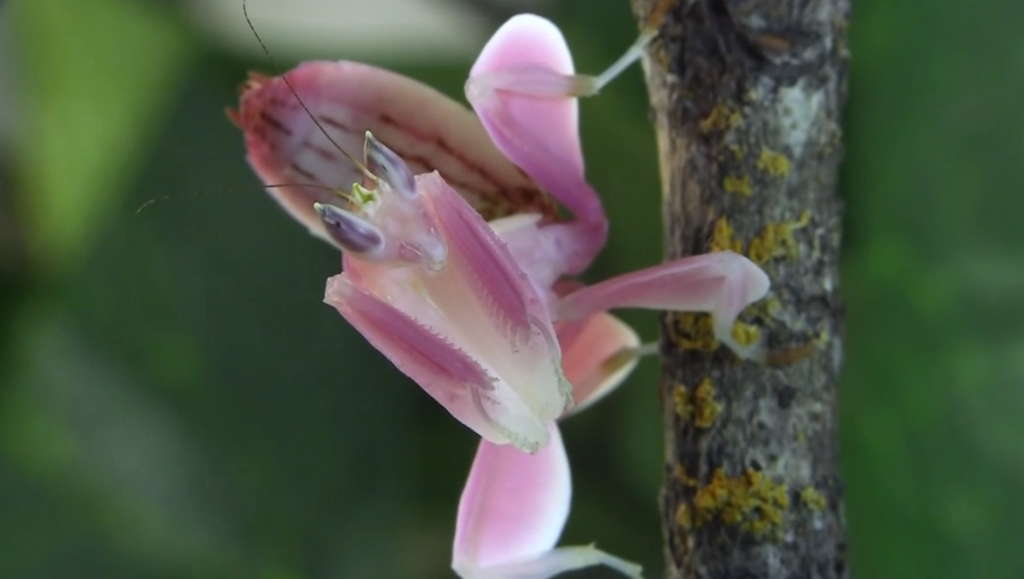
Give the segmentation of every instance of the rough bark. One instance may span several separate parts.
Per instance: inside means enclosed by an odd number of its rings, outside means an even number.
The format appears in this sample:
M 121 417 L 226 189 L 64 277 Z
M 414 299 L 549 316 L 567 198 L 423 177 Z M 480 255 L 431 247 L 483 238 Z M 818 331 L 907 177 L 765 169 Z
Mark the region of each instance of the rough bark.
M 740 362 L 711 338 L 708 320 L 700 316 L 667 314 L 663 319 L 663 395 L 666 431 L 666 477 L 662 494 L 668 578 L 839 578 L 848 576 L 837 438 L 837 379 L 842 355 L 842 308 L 838 294 L 841 212 L 836 182 L 841 155 L 840 113 L 845 99 L 848 54 L 846 42 L 851 0 L 632 0 L 635 13 L 644 22 L 659 21 L 660 31 L 644 62 L 660 154 L 668 258 L 726 249 L 742 252 L 763 267 L 774 283 L 769 297 L 746 311 L 735 335 L 747 339 L 763 338 L 769 352 L 767 363 Z

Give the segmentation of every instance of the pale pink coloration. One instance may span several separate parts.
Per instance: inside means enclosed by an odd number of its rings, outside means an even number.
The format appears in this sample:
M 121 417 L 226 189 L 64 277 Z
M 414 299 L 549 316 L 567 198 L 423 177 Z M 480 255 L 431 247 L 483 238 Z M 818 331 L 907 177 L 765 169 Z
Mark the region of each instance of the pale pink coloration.
M 732 329 L 736 319 L 743 309 L 767 295 L 771 282 L 763 271 L 745 257 L 726 251 L 685 258 L 619 276 L 573 292 L 559 301 L 556 319 L 567 320 L 582 318 L 612 308 L 638 308 L 673 311 L 708 312 L 713 316 L 715 336 L 743 358 L 756 359 L 763 356 L 760 342 L 747 346 L 739 344 L 732 336 Z
M 553 285 L 540 285 L 519 264 L 532 262 L 528 256 L 517 255 L 481 217 L 435 173 L 415 178 L 415 189 L 398 193 L 403 188 L 381 178 L 377 204 L 416 202 L 429 228 L 427 238 L 435 236 L 443 248 L 444 262 L 428 264 L 417 258 L 377 263 L 363 251 L 346 251 L 343 273 L 329 280 L 325 299 L 390 360 L 462 422 L 492 443 L 511 444 L 530 453 L 545 445 L 547 426 L 572 407 L 573 400 L 600 398 L 621 382 L 637 362 L 639 339 L 632 330 L 608 314 L 594 311 L 554 325 L 551 315 L 560 299 Z M 536 220 L 511 218 L 503 221 L 511 231 L 536 227 Z M 389 175 L 404 183 L 405 169 L 400 160 L 392 159 Z M 560 344 L 566 348 L 571 379 L 563 373 Z M 397 234 L 406 238 L 425 237 L 412 227 Z M 343 247 L 350 243 L 346 238 L 339 238 Z M 374 226 L 371 213 L 366 224 Z
M 462 579 L 545 579 L 564 572 L 596 565 L 606 565 L 630 577 L 639 578 L 641 570 L 639 566 L 603 552 L 592 546 L 555 548 L 569 514 L 571 497 L 571 474 L 565 448 L 557 426 L 551 424 L 549 444 L 531 456 L 508 446 L 499 446 L 481 439 L 458 509 L 452 567 Z
M 553 319 L 557 322 L 580 319 L 609 309 L 632 308 L 711 313 L 714 318 L 714 336 L 741 357 L 747 359 L 759 359 L 764 355 L 760 343 L 742 346 L 732 336 L 731 330 L 741 310 L 767 295 L 770 284 L 766 274 L 746 257 L 727 251 L 688 257 L 650 267 L 603 281 L 591 286 L 578 285 L 571 291 L 558 296 L 551 290 L 559 272 L 557 236 L 548 236 L 551 226 L 538 225 L 538 221 L 527 216 L 505 218 L 493 224 L 521 267 L 527 272 L 547 302 Z
M 496 31 L 478 56 L 465 86 L 467 98 L 498 148 L 574 214 L 575 222 L 550 225 L 546 233 L 550 243 L 559 246 L 558 267 L 562 274 L 575 275 L 585 270 L 604 246 L 608 232 L 608 223 L 601 201 L 584 177 L 584 164 L 578 129 L 578 105 L 575 96 L 592 96 L 639 58 L 656 31 L 646 29 L 623 56 L 599 76 L 577 75 L 564 37 L 553 23 L 536 15 L 522 14 L 512 18 Z
M 404 266 L 374 264 L 346 254 L 343 273 L 329 280 L 325 298 L 378 349 L 457 418 L 488 440 L 533 452 L 547 443 L 547 426 L 572 405 L 571 387 L 563 374 L 557 337 L 546 305 L 506 247 L 484 220 L 434 172 L 415 178 L 425 214 L 446 244 L 446 258 L 442 267 L 430 268 L 411 263 Z
M 603 244 L 603 237 L 593 237 L 594 230 L 570 229 L 591 220 L 605 221 L 600 201 L 584 177 L 575 97 L 592 94 L 636 57 L 651 35 L 646 33 L 608 72 L 597 77 L 574 74 L 571 57 L 560 30 L 548 20 L 529 14 L 512 17 L 492 36 L 476 61 L 466 85 L 467 96 L 497 146 L 580 218 L 580 223 L 547 225 L 522 219 L 501 225 L 502 235 L 523 267 L 540 283 L 548 284 L 566 274 L 573 274 L 579 265 L 596 255 Z M 712 313 L 715 336 L 743 358 L 760 359 L 763 355 L 759 344 L 743 347 L 732 338 L 731 329 L 742 309 L 765 296 L 770 283 L 762 270 L 744 257 L 728 251 L 696 256 L 637 271 L 575 292 L 550 303 L 555 320 L 574 319 L 612 308 L 625 307 Z
M 606 220 L 601 203 L 584 178 L 584 162 L 578 135 L 578 105 L 575 98 L 535 98 L 535 92 L 553 96 L 569 96 L 557 80 L 574 74 L 573 61 L 567 45 L 558 28 L 550 21 L 531 15 L 521 15 L 512 18 L 497 30 L 482 50 L 471 70 L 466 86 L 467 98 L 498 148 L 539 183 L 554 194 L 580 219 L 589 221 Z M 528 85 L 531 70 L 539 81 L 538 87 Z M 567 196 L 561 192 L 576 192 Z M 556 81 L 548 84 L 546 78 Z
M 604 309 L 633 307 L 712 312 L 717 337 L 746 357 L 758 358 L 759 350 L 736 348 L 729 331 L 741 309 L 767 292 L 767 277 L 745 257 L 725 252 L 664 264 L 563 294 L 553 291 L 558 280 L 585 267 L 602 248 L 607 224 L 601 203 L 584 178 L 573 90 L 589 84 L 591 77 L 571 76 L 572 62 L 558 28 L 534 15 L 512 18 L 491 41 L 474 70 L 469 92 L 487 130 L 501 149 L 578 216 L 574 223 L 551 223 L 550 215 L 526 211 L 492 222 L 490 227 L 436 172 L 411 179 L 417 168 L 407 165 L 400 153 L 364 134 L 368 163 L 378 171 L 374 176 L 323 150 L 330 144 L 284 85 L 267 80 L 243 94 L 243 111 L 234 115 L 245 130 L 250 160 L 265 183 L 307 174 L 332 187 L 352 186 L 352 193 L 336 194 L 319 203 L 297 196 L 295 215 L 311 204 L 320 222 L 320 233 L 345 249 L 344 272 L 329 281 L 325 300 L 339 310 L 371 343 L 461 421 L 492 443 L 507 444 L 532 452 L 546 444 L 548 426 L 586 392 L 603 395 L 636 363 L 635 335 L 604 317 Z M 464 122 L 455 104 L 398 81 L 402 77 L 365 75 L 354 92 L 346 79 L 363 69 L 346 64 L 347 74 L 338 74 L 339 63 L 313 63 L 287 74 L 313 114 L 347 138 L 364 127 L 345 123 L 383 123 L 402 146 L 434 143 L 432 162 L 444 162 L 447 142 L 477 146 L 479 126 Z M 593 373 L 574 377 L 575 397 L 562 368 L 559 337 L 570 354 L 575 343 L 566 336 L 584 320 L 604 320 L 589 331 L 592 347 L 609 353 Z M 519 171 L 489 145 L 469 153 L 488 160 L 490 169 Z M 431 128 L 439 138 L 420 139 L 422 119 L 462 119 L 449 126 Z M 405 94 L 388 101 L 389 91 L 405 91 L 425 97 L 412 105 Z M 449 169 L 456 176 L 476 175 L 474 164 Z M 387 125 L 392 116 L 404 118 L 404 124 Z M 508 78 L 520 79 L 522 93 Z
M 570 322 L 560 322 L 556 327 L 562 351 L 563 369 L 568 380 L 572 384 L 575 406 L 570 412 L 577 413 L 606 396 L 626 379 L 639 362 L 641 343 L 638 335 L 630 326 L 608 313 L 599 313 L 582 320 Z
M 365 138 L 365 163 L 374 169 L 365 169 L 365 179 L 373 188 L 368 189 L 356 183 L 352 185 L 352 193 L 346 196 L 350 210 L 329 204 L 314 203 L 314 208 L 321 218 L 325 231 L 339 246 L 366 261 L 400 265 L 417 264 L 433 269 L 442 268 L 447 257 L 447 243 L 437 229 L 424 200 L 417 190 L 415 179 L 405 163 L 367 131 Z
M 607 219 L 601 201 L 584 177 L 584 162 L 578 134 L 578 106 L 575 98 L 549 98 L 572 96 L 566 90 L 572 85 L 561 81 L 572 78 L 574 70 L 571 54 L 558 28 L 549 21 L 532 15 L 521 15 L 512 18 L 495 33 L 482 51 L 471 71 L 466 86 L 467 98 L 498 148 L 571 211 L 576 219 L 573 223 L 552 225 L 547 235 L 555 238 L 562 251 L 558 256 L 560 273 L 572 275 L 582 273 L 605 245 L 608 229 Z
M 371 131 L 381 142 L 406 161 L 414 174 L 438 170 L 446 181 L 486 217 L 493 218 L 525 210 L 539 211 L 552 218 L 556 214 L 553 204 L 521 170 L 515 166 L 496 148 L 472 111 L 425 84 L 377 67 L 349 61 L 316 61 L 304 63 L 281 76 L 271 77 L 253 73 L 243 86 L 238 109 L 228 111 L 229 117 L 243 130 L 249 163 L 265 185 L 285 185 L 267 190 L 289 214 L 317 236 L 333 244 L 314 208 L 314 203 L 337 203 L 337 195 L 330 188 L 348 192 L 354 182 L 362 182 L 362 174 L 338 149 L 353 152 L 363 149 L 365 131 Z
M 713 313 L 716 336 L 744 357 L 759 358 L 758 348 L 740 349 L 729 335 L 739 311 L 768 292 L 768 277 L 747 258 L 728 252 L 697 256 L 641 270 L 584 288 L 562 278 L 582 272 L 604 246 L 609 226 L 600 200 L 585 179 L 575 97 L 593 93 L 637 54 L 645 36 L 607 73 L 596 78 L 574 75 L 571 57 L 558 28 L 537 16 L 514 17 L 490 40 L 473 69 L 466 93 L 491 139 L 482 144 L 480 125 L 467 122 L 457 105 L 389 75 L 364 74 L 354 90 L 347 82 L 360 67 L 339 63 L 316 63 L 289 73 L 292 85 L 342 148 L 358 150 L 348 138 L 370 128 L 384 143 L 367 138 L 369 176 L 343 161 L 285 88 L 267 79 L 243 95 L 242 112 L 233 116 L 245 130 L 251 163 L 265 183 L 311 181 L 344 190 L 356 183 L 351 194 L 328 194 L 313 186 L 270 190 L 295 217 L 345 250 L 342 273 L 329 279 L 325 299 L 397 367 L 482 438 L 459 508 L 452 566 L 463 579 L 545 579 L 561 572 L 603 564 L 637 578 L 639 567 L 591 547 L 554 548 L 568 516 L 571 493 L 569 466 L 556 420 L 605 396 L 631 372 L 643 350 L 634 331 L 605 311 L 621 306 Z M 530 190 L 537 183 L 574 213 L 574 222 L 559 223 L 542 203 L 518 203 L 509 191 Z M 498 211 L 490 226 L 478 212 L 495 197 L 509 201 L 513 211 Z M 464 180 L 484 176 L 481 187 L 450 186 L 443 177 Z M 424 128 L 425 119 L 442 119 L 449 124 Z M 499 194 L 478 193 L 498 184 Z M 439 172 L 410 177 L 428 167 Z M 541 199 L 530 192 L 519 200 Z M 413 145 L 428 147 L 409 153 Z

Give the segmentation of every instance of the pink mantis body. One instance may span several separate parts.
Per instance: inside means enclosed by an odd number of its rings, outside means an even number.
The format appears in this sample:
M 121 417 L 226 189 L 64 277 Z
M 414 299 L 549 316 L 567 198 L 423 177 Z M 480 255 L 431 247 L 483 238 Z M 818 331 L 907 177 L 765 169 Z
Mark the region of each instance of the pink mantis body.
M 712 312 L 716 336 L 744 357 L 757 357 L 757 349 L 740 348 L 731 338 L 731 327 L 742 309 L 768 292 L 767 276 L 746 258 L 729 252 L 702 255 L 656 266 L 566 293 L 555 293 L 555 282 L 584 270 L 605 244 L 608 225 L 600 200 L 585 179 L 577 125 L 576 94 L 593 94 L 603 81 L 573 74 L 571 55 L 559 30 L 546 19 L 520 15 L 502 26 L 481 53 L 467 83 L 467 94 L 480 118 L 432 89 L 397 75 L 350 62 L 303 64 L 283 77 L 250 81 L 243 91 L 240 110 L 230 114 L 244 130 L 250 162 L 265 184 L 295 183 L 269 190 L 282 206 L 315 234 L 346 250 L 345 273 L 329 282 L 326 299 L 389 358 L 461 420 L 490 441 L 536 452 L 547 441 L 547 426 L 573 406 L 572 388 L 561 373 L 560 353 L 554 327 L 620 307 Z M 363 146 L 367 162 L 381 170 L 373 174 L 337 152 Z M 556 219 L 549 194 L 574 212 L 575 220 Z M 324 187 L 354 192 L 345 200 Z M 519 372 L 526 360 L 538 360 L 530 371 Z M 462 302 L 450 301 L 459 287 Z M 493 218 L 486 228 L 480 214 Z M 435 350 L 419 351 L 434 341 Z
M 383 354 L 445 408 L 482 438 L 459 509 L 452 566 L 463 579 L 543 579 L 564 571 L 602 563 L 637 578 L 640 568 L 590 547 L 554 548 L 569 511 L 569 470 L 556 420 L 605 396 L 632 370 L 643 350 L 635 332 L 606 311 L 621 307 L 712 313 L 716 337 L 744 358 L 758 359 L 759 349 L 741 347 L 731 339 L 731 328 L 742 309 L 768 293 L 768 278 L 755 264 L 731 251 L 695 256 L 647 268 L 586 287 L 570 278 L 587 268 L 606 243 L 609 224 L 599 198 L 586 181 L 577 127 L 577 97 L 593 94 L 637 55 L 652 34 L 646 34 L 609 72 L 596 78 L 574 74 L 571 57 L 560 31 L 547 20 L 528 15 L 512 18 L 490 39 L 473 68 L 465 91 L 478 116 L 426 86 L 394 74 L 351 62 L 308 62 L 279 78 L 253 77 L 243 90 L 240 109 L 229 114 L 244 131 L 250 163 L 278 202 L 309 230 L 343 250 L 343 272 L 328 280 L 324 298 Z M 559 219 L 554 199 L 574 214 L 572 220 Z M 364 162 L 357 162 L 344 150 L 364 149 Z

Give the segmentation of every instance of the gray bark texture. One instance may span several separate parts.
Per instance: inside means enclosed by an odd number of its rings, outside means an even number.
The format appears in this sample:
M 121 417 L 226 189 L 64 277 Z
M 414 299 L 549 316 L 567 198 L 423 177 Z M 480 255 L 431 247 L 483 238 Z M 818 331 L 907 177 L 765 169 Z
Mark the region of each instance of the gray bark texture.
M 766 270 L 773 284 L 769 297 L 747 309 L 733 335 L 743 341 L 763 340 L 768 352 L 766 363 L 742 362 L 714 340 L 707 316 L 666 314 L 663 318 L 663 375 L 661 393 L 665 411 L 666 477 L 661 496 L 669 579 L 848 578 L 841 482 L 838 473 L 837 384 L 842 355 L 843 308 L 838 293 L 842 206 L 836 188 L 842 150 L 840 117 L 845 99 L 848 62 L 847 35 L 851 0 L 631 0 L 640 21 L 661 31 L 643 60 L 660 154 L 668 259 L 727 249 L 743 253 Z

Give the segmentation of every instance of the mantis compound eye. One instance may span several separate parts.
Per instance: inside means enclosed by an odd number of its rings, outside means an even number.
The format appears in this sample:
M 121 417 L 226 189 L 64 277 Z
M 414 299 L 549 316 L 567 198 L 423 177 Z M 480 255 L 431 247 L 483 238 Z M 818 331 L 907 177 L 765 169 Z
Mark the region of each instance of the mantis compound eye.
M 364 155 L 366 164 L 371 173 L 381 178 L 392 190 L 396 191 L 406 199 L 414 199 L 418 197 L 414 176 L 406 163 L 394 152 L 374 137 L 369 130 L 365 132 Z
M 335 243 L 348 253 L 368 262 L 413 265 L 422 266 L 435 271 L 444 265 L 447 255 L 447 246 L 421 199 L 414 200 L 390 194 L 390 185 L 384 185 L 376 191 L 365 189 L 357 183 L 353 186 L 352 212 L 327 203 L 315 203 L 314 208 L 325 231 Z
M 375 225 L 352 213 L 329 204 L 315 203 L 314 208 L 320 217 L 327 231 L 333 239 L 347 251 L 367 257 L 379 256 L 385 250 L 386 242 L 383 233 Z

